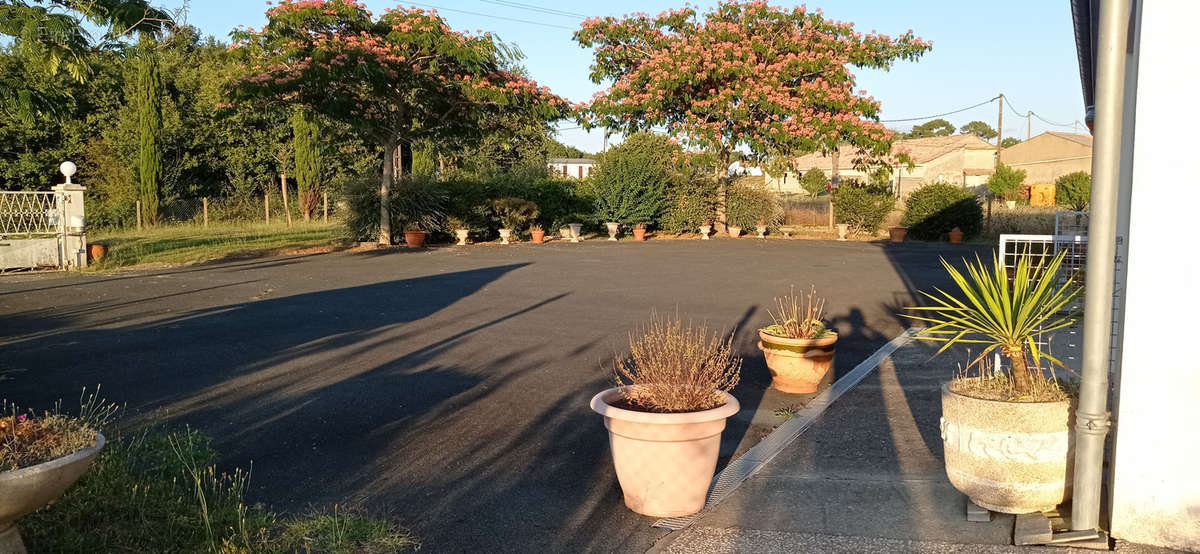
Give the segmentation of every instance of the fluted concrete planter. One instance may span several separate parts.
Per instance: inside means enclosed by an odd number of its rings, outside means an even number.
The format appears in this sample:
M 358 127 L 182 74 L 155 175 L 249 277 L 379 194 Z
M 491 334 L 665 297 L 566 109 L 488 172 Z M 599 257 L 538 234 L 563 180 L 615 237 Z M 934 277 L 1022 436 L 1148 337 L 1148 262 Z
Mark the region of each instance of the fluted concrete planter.
M 842 241 L 846 241 L 847 239 L 849 228 L 849 224 L 840 223 L 836 225 L 838 236 L 837 240 Z
M 607 222 L 606 226 L 609 236 L 608 241 L 617 241 L 617 234 L 620 228 L 620 224 L 616 222 Z
M 838 336 L 836 332 L 831 331 L 824 337 L 817 339 L 802 339 L 779 337 L 759 330 L 760 341 L 758 345 L 763 352 L 766 363 L 773 377 L 772 385 L 781 392 L 797 394 L 815 393 L 824 376 L 832 369 Z
M 457 245 L 466 245 L 469 237 L 469 229 L 455 229 L 455 235 L 457 239 Z
M 97 433 L 95 445 L 69 455 L 37 465 L 11 471 L 0 472 L 0 554 L 26 554 L 16 523 L 18 519 L 55 501 L 84 474 L 105 443 L 104 435 Z
M 1074 401 L 1044 402 L 1008 402 L 977 399 L 952 392 L 948 383 L 942 387 L 943 415 L 941 425 L 947 476 L 952 484 L 979 506 L 998 512 L 1018 514 L 1049 510 L 1070 498 L 1074 457 L 1074 449 L 1071 428 L 1074 412 Z
M 499 235 L 501 239 L 501 244 L 505 245 L 510 244 L 509 240 L 512 235 L 512 229 L 499 229 Z
M 571 242 L 577 243 L 581 241 L 581 234 L 582 224 L 576 223 L 570 223 L 569 226 L 571 234 Z
M 757 238 L 765 238 L 765 234 L 767 230 L 767 226 L 763 225 L 756 225 Z
M 690 413 L 651 413 L 620 408 L 612 405 L 621 399 L 621 388 L 611 388 L 595 395 L 591 401 L 591 408 L 603 416 L 609 435 L 614 465 L 626 506 L 634 512 L 653 517 L 678 517 L 698 513 L 704 506 L 708 489 L 714 474 L 719 454 L 721 434 L 727 419 L 740 409 L 738 400 L 724 392 L 725 404 L 716 408 Z
M 710 240 L 709 234 L 710 235 L 712 229 L 712 225 L 701 225 L 700 228 L 700 232 L 702 236 L 702 240 Z

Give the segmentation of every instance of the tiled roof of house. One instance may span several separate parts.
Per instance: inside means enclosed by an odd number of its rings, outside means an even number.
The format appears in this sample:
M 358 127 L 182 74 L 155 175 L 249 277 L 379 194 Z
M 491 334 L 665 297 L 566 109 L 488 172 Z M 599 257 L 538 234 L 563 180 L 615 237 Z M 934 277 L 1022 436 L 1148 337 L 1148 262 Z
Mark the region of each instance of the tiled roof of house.
M 961 134 L 957 135 L 896 140 L 893 146 L 893 156 L 906 151 L 916 164 L 926 163 L 954 150 L 963 149 L 996 149 L 993 145 L 973 134 Z M 801 156 L 796 160 L 796 165 L 801 171 L 814 167 L 825 169 L 832 167 L 831 159 L 818 153 Z M 854 164 L 854 155 L 842 152 L 839 158 L 839 168 L 844 169 L 851 169 Z

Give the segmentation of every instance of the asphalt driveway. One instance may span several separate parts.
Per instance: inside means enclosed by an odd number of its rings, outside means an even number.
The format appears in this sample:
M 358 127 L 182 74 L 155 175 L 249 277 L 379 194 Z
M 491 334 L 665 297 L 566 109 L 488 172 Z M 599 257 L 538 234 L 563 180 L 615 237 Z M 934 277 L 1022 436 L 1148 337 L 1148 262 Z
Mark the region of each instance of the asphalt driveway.
M 894 315 L 915 289 L 945 283 L 938 258 L 972 255 L 979 247 L 924 244 L 891 245 L 821 241 L 729 239 L 714 240 L 454 247 L 294 256 L 108 275 L 0 276 L 0 396 L 37 409 L 62 398 L 72 402 L 82 387 L 101 384 L 106 398 L 127 404 L 133 423 L 154 419 L 199 427 L 215 437 L 227 464 L 254 465 L 250 497 L 279 509 L 352 502 L 393 516 L 421 538 L 428 552 L 643 551 L 664 534 L 622 506 L 602 424 L 586 405 L 592 395 L 611 383 L 606 363 L 626 348 L 628 334 L 656 308 L 735 332 L 735 343 L 746 361 L 737 395 L 743 407 L 724 433 L 723 460 L 759 440 L 765 407 L 786 404 L 787 396 L 766 388 L 771 379 L 755 347 L 757 328 L 767 323 L 772 297 L 812 282 L 827 299 L 827 314 L 840 333 L 836 369 L 845 372 L 907 326 Z

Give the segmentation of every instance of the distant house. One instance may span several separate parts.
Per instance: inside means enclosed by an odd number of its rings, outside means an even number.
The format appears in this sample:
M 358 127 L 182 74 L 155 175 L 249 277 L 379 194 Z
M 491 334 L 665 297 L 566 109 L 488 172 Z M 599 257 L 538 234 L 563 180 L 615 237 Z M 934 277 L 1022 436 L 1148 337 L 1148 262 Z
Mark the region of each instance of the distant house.
M 547 163 L 548 167 L 553 174 L 565 177 L 582 179 L 590 175 L 596 162 L 592 159 L 584 158 L 548 158 Z
M 1002 150 L 1000 154 L 1000 161 L 1014 168 L 1026 171 L 1025 184 L 1054 183 L 1057 178 L 1068 173 L 1082 171 L 1090 173 L 1092 160 L 1092 139 L 1091 135 L 1055 132 L 1045 132 L 1035 137 Z
M 996 147 L 973 134 L 896 140 L 893 147 L 891 184 L 902 196 L 906 195 L 925 183 L 941 181 L 973 188 L 981 187 L 994 171 Z M 820 169 L 830 178 L 832 170 L 832 158 L 815 153 L 797 158 L 795 164 L 800 173 L 816 168 Z M 841 152 L 839 156 L 839 174 L 843 180 L 852 178 L 865 182 L 869 179 L 868 172 L 854 168 L 854 153 Z M 802 192 L 797 175 L 789 173 L 779 178 L 772 176 L 766 181 L 770 187 L 783 193 L 793 193 Z M 903 152 L 910 156 L 914 164 L 913 169 L 894 161 Z

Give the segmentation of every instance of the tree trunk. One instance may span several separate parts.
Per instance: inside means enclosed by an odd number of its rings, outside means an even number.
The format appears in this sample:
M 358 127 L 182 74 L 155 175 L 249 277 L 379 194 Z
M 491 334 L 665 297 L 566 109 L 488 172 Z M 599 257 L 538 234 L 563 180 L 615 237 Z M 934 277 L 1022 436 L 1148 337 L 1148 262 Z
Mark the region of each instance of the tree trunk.
M 831 172 L 830 183 L 835 189 L 841 184 L 841 180 L 839 168 L 840 162 L 840 153 L 838 148 L 834 148 L 831 153 L 831 159 L 832 163 Z
M 281 193 L 283 204 L 283 208 L 285 213 L 287 226 L 292 228 L 292 221 L 287 184 L 287 176 L 286 172 L 281 172 Z
M 382 143 L 383 151 L 382 179 L 379 191 L 380 197 L 380 231 L 378 239 L 379 244 L 387 246 L 391 245 L 390 213 L 389 208 L 390 191 L 393 181 L 394 166 L 393 153 L 396 148 L 396 140 L 388 136 Z
M 723 148 L 718 155 L 717 166 L 715 170 L 715 177 L 717 182 L 718 198 L 716 218 L 717 219 L 713 222 L 716 233 L 723 233 L 727 232 L 726 220 L 727 202 L 727 189 L 728 173 L 730 153 L 728 149 Z
M 1032 379 L 1026 362 L 1025 353 L 1023 348 L 1017 349 L 1004 349 L 1003 353 L 1008 357 L 1012 365 L 1012 372 L 1014 388 L 1015 393 L 1019 395 L 1029 395 L 1032 391 Z

